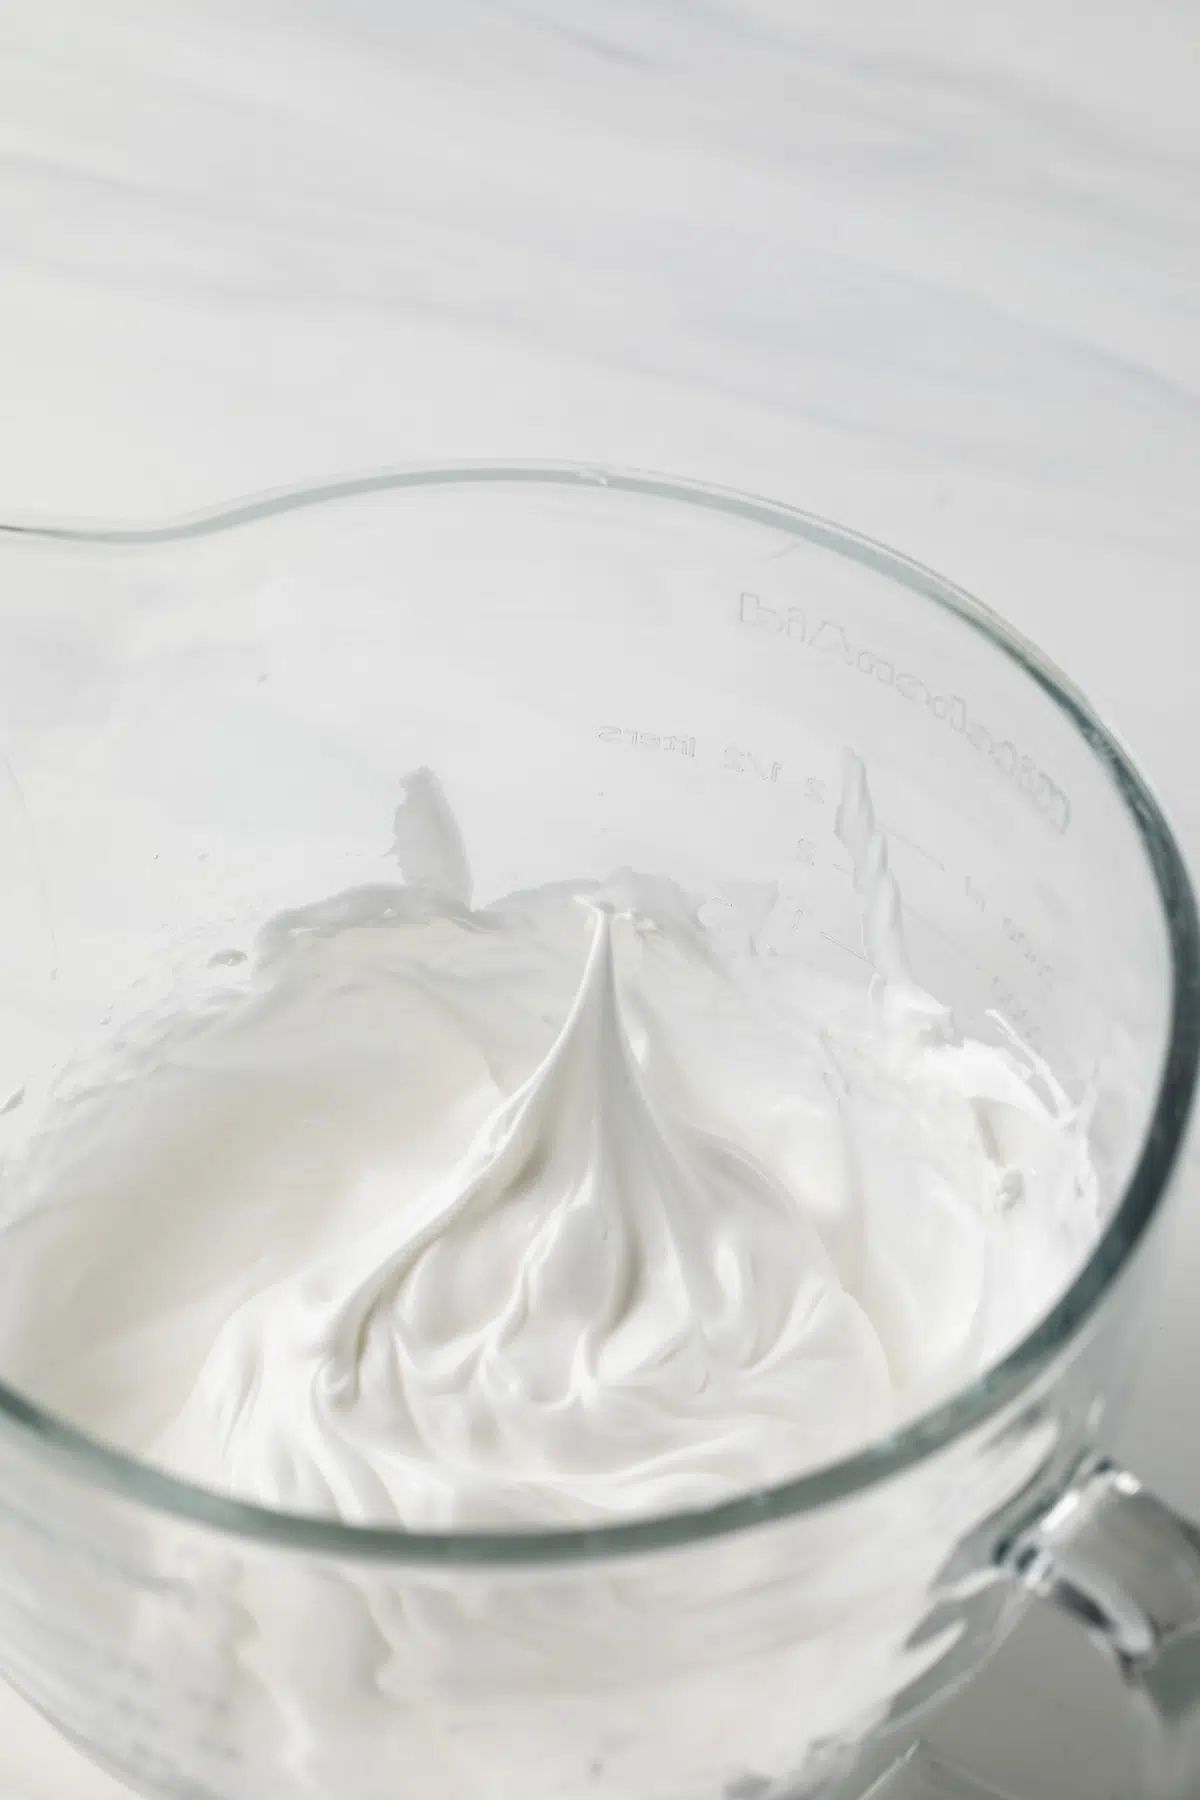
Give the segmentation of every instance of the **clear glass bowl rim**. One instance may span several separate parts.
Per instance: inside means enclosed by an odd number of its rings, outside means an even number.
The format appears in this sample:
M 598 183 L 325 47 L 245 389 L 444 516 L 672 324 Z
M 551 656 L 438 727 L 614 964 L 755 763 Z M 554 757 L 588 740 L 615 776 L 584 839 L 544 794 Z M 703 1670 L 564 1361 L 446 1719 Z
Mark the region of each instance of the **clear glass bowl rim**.
M 1125 750 L 1078 689 L 1040 651 L 973 597 L 915 561 L 847 528 L 780 502 L 646 471 L 568 463 L 487 461 L 382 469 L 240 499 L 169 523 L 118 525 L 38 519 L 0 521 L 0 538 L 57 541 L 91 548 L 170 545 L 222 533 L 297 511 L 377 494 L 435 486 L 528 485 L 607 490 L 714 510 L 789 533 L 858 562 L 965 622 L 1047 693 L 1102 765 L 1133 821 L 1156 882 L 1170 947 L 1172 989 L 1167 1043 L 1153 1112 L 1127 1188 L 1088 1260 L 1052 1309 L 1000 1362 L 930 1411 L 848 1456 L 784 1483 L 701 1510 L 671 1513 L 601 1527 L 522 1532 L 414 1532 L 274 1511 L 181 1480 L 107 1445 L 0 1383 L 0 1432 L 13 1433 L 90 1486 L 184 1523 L 322 1558 L 387 1564 L 520 1565 L 584 1561 L 667 1550 L 821 1509 L 894 1477 L 974 1429 L 1014 1401 L 1087 1323 L 1126 1267 L 1160 1208 L 1184 1141 L 1200 1062 L 1200 921 L 1187 867 L 1161 807 Z

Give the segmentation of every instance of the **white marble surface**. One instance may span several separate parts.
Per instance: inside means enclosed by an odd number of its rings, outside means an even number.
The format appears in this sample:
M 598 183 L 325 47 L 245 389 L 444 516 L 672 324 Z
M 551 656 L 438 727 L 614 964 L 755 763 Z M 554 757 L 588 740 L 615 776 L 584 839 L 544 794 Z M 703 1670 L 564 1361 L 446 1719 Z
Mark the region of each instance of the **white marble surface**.
M 1193 0 L 1011 0 L 1002 9 L 967 0 L 848 0 L 477 0 L 7 0 L 0 26 L 0 514 L 165 515 L 247 491 L 373 464 L 467 456 L 558 456 L 647 465 L 786 497 L 892 542 L 962 582 L 1025 629 L 1069 669 L 1134 746 L 1199 861 L 1200 554 L 1200 9 Z M 1200 1327 L 1189 1314 L 1200 1265 L 1195 1181 L 1180 1196 L 1173 1280 L 1148 1327 L 1139 1389 L 1119 1444 L 1176 1501 L 1200 1513 L 1200 1416 L 1193 1379 Z M 1031 1767 L 1046 1746 L 1036 1731 L 1012 1732 L 1009 1708 L 1037 1701 L 1045 1667 L 1070 1661 L 1052 1627 L 1008 1657 L 1008 1687 L 955 1727 L 1041 1800 Z M 1068 1721 L 1080 1795 L 1112 1792 L 1083 1749 L 1110 1709 L 1068 1676 L 1055 1719 Z M 115 1791 L 61 1762 L 30 1800 L 92 1800 Z M 0 1772 L 18 1775 L 18 1735 L 2 1735 Z

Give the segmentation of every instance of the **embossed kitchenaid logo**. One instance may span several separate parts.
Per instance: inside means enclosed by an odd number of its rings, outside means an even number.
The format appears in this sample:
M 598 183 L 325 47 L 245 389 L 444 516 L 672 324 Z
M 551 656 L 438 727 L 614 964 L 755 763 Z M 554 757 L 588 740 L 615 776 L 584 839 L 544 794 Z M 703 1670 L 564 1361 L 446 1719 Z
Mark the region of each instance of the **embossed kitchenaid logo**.
M 879 650 L 854 638 L 840 621 L 825 615 L 817 621 L 800 606 L 771 602 L 751 591 L 738 595 L 738 622 L 745 628 L 784 637 L 815 652 L 829 656 L 865 679 L 892 689 L 907 702 L 922 709 L 984 757 L 1026 797 L 1057 832 L 1065 835 L 1071 825 L 1070 799 L 1055 781 L 1012 741 L 979 719 L 963 696 L 931 685 L 922 675 Z

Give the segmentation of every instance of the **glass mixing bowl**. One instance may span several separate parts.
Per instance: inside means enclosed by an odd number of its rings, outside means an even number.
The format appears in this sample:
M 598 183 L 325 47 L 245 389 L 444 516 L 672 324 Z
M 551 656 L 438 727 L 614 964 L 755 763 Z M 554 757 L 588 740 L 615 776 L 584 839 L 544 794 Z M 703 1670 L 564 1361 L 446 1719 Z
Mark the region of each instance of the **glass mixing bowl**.
M 632 864 L 719 899 L 771 883 L 795 941 L 828 966 L 865 980 L 855 896 L 832 824 L 843 748 L 864 757 L 901 894 L 914 973 L 971 1028 L 999 1008 L 1073 1092 L 1095 1092 L 1093 1142 L 1111 1204 L 1104 1232 L 1070 1290 L 999 1366 L 936 1410 L 842 1462 L 709 1511 L 552 1535 L 416 1535 L 273 1513 L 194 1488 L 118 1453 L 35 1405 L 14 1381 L 0 1389 L 0 1671 L 62 1730 L 143 1793 L 181 1800 L 390 1800 L 758 1798 L 852 1793 L 916 1731 L 924 1708 L 974 1671 L 1033 1591 L 1051 1595 L 1108 1638 L 1141 1706 L 1158 1721 L 1139 1791 L 1185 1792 L 1187 1668 L 1200 1601 L 1200 1556 L 1193 1533 L 1093 1449 L 1155 1267 L 1151 1234 L 1179 1154 L 1198 1064 L 1197 921 L 1189 883 L 1163 816 L 1124 753 L 1065 679 L 979 605 L 902 556 L 787 507 L 643 475 L 583 467 L 464 467 L 391 473 L 252 502 L 165 529 L 93 531 L 46 527 L 0 533 L 0 714 L 4 721 L 0 904 L 0 1152 L 13 1157 L 36 1131 L 55 1071 L 137 1010 L 215 980 L 271 914 L 338 889 L 383 880 L 399 777 L 421 763 L 437 770 L 470 844 L 479 897 Z M 20 1257 L 0 1258 L 0 1317 L 20 1290 Z

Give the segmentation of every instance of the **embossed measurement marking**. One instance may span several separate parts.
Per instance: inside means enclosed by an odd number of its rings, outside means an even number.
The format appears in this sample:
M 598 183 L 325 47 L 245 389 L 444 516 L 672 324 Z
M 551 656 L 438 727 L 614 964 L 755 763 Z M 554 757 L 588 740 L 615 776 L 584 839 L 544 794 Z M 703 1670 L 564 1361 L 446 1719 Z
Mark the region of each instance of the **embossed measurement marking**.
M 696 737 L 687 735 L 665 734 L 615 726 L 601 727 L 598 734 L 600 742 L 611 743 L 623 743 L 638 750 L 672 752 L 694 759 L 696 754 Z
M 600 742 L 635 753 L 683 758 L 710 773 L 736 777 L 747 783 L 777 789 L 784 795 L 823 809 L 830 803 L 829 784 L 825 778 L 798 773 L 762 749 L 730 744 L 706 744 L 694 734 L 647 731 L 632 727 L 604 726 L 597 733 Z M 965 902 L 979 914 L 991 914 L 992 905 L 988 895 L 973 875 L 951 869 L 940 856 L 890 823 L 883 824 L 884 835 L 915 854 L 960 892 Z M 1001 914 L 998 926 L 1005 940 L 1042 981 L 1054 980 L 1055 969 L 1030 931 L 1008 913 Z M 843 879 L 851 880 L 852 870 L 813 836 L 793 837 L 794 860 L 808 870 L 824 868 Z M 953 937 L 905 899 L 905 908 L 955 948 Z M 852 955 L 860 955 L 838 939 L 828 940 Z

